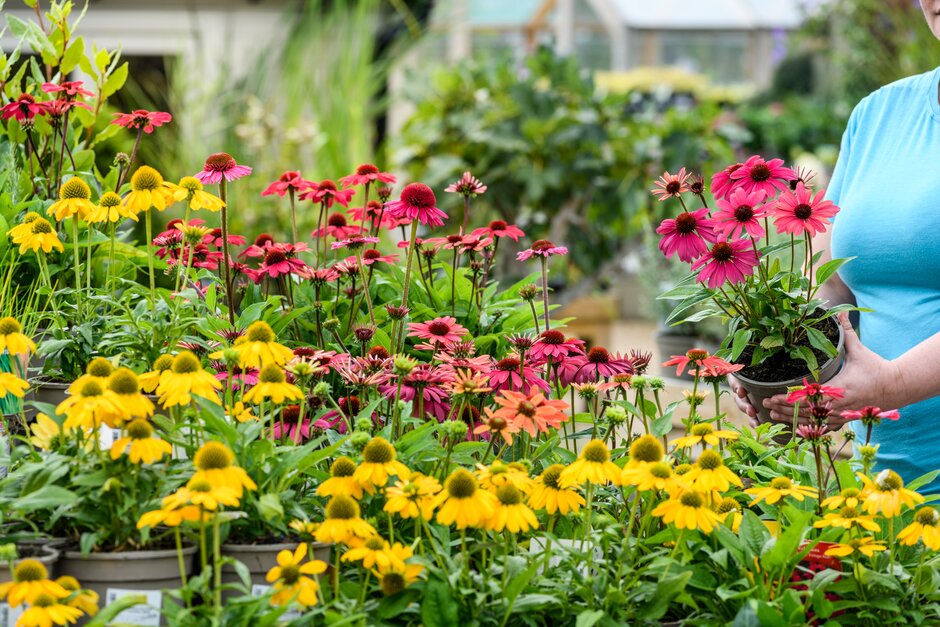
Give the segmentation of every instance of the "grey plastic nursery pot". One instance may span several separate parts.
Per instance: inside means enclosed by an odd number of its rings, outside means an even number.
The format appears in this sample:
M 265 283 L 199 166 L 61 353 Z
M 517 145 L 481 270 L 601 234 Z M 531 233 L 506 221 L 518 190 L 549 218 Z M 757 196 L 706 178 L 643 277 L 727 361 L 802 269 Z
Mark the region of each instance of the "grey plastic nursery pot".
M 35 559 L 44 565 L 48 572 L 50 578 L 58 577 L 57 566 L 60 556 L 59 551 L 47 544 L 31 543 L 17 543 L 18 553 L 24 557 L 14 562 L 14 569 L 25 559 Z M 0 584 L 9 582 L 11 581 L 10 570 L 5 567 L 0 569 Z M 25 548 L 30 549 L 30 554 L 26 554 Z
M 292 552 L 297 548 L 298 542 L 292 543 L 262 544 L 249 545 L 243 544 L 223 544 L 221 548 L 224 556 L 236 559 L 246 567 L 250 574 L 250 583 L 253 594 L 261 591 L 255 586 L 266 586 L 270 585 L 265 578 L 268 571 L 277 565 L 277 554 L 284 549 Z M 315 542 L 312 545 L 312 552 L 308 552 L 306 560 L 319 560 L 329 564 L 330 558 L 331 544 Z M 222 575 L 223 585 L 230 584 L 240 584 L 241 580 L 233 566 L 227 564 L 223 566 Z M 225 590 L 222 598 L 231 598 L 239 594 L 232 590 Z

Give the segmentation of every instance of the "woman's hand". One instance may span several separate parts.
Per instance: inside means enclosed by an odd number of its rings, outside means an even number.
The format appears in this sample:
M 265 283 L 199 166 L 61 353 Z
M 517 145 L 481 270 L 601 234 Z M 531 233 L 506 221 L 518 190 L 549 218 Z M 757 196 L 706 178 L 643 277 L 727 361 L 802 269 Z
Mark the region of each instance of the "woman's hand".
M 900 373 L 894 362 L 884 359 L 863 345 L 851 325 L 847 312 L 838 314 L 838 322 L 842 325 L 845 335 L 845 362 L 840 372 L 824 385 L 844 389 L 844 397 L 840 399 L 830 399 L 832 411 L 828 421 L 829 430 L 837 430 L 850 421 L 841 417 L 841 411 L 860 409 L 865 406 L 877 406 L 884 410 L 895 409 L 906 404 Z M 786 401 L 787 394 L 780 394 L 764 400 L 764 407 L 771 409 L 771 417 L 774 421 L 793 423 L 793 406 Z M 799 423 L 803 424 L 809 421 L 809 409 L 806 403 L 800 403 Z
M 757 418 L 757 412 L 747 397 L 747 392 L 737 379 L 733 375 L 728 375 L 727 380 L 729 386 L 732 392 L 732 396 L 738 409 L 748 417 L 748 423 L 752 428 L 756 428 L 760 424 Z

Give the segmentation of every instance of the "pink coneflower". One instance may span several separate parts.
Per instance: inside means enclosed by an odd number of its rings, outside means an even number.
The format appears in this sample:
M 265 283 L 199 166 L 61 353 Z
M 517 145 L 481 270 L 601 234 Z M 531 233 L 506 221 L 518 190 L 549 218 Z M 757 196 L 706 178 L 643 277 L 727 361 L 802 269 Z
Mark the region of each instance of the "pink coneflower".
M 381 202 L 374 200 L 370 200 L 365 207 L 355 207 L 349 208 L 347 212 L 351 219 L 362 224 L 369 224 L 373 228 L 393 228 L 399 224 L 399 221 L 392 217 L 389 213 L 385 211 Z
M 572 382 L 581 383 L 600 380 L 602 378 L 608 378 L 618 374 L 633 374 L 633 366 L 631 361 L 618 353 L 611 353 L 603 347 L 593 347 L 583 356 L 574 357 L 568 362 L 578 367 L 570 378 Z
M 673 175 L 668 172 L 664 172 L 662 176 L 654 183 L 655 187 L 650 192 L 661 201 L 663 201 L 671 197 L 678 197 L 683 193 L 688 192 L 688 180 L 691 175 L 682 167 L 678 173 Z
M 316 188 L 316 183 L 302 178 L 300 171 L 285 171 L 278 179 L 267 186 L 263 192 L 261 192 L 261 196 L 266 196 L 275 194 L 282 197 L 291 192 L 296 193 Z
M 536 256 L 547 258 L 556 255 L 564 255 L 568 253 L 568 248 L 554 245 L 550 240 L 541 239 L 543 240 L 537 240 L 527 249 L 518 253 L 516 257 L 517 261 L 524 261 Z
M 32 121 L 36 115 L 44 115 L 47 111 L 47 103 L 41 102 L 37 102 L 33 96 L 24 93 L 14 100 L 0 108 L 0 119 L 6 120 L 13 116 L 21 125 L 25 122 Z
M 257 236 L 253 244 L 240 253 L 239 253 L 238 257 L 242 258 L 249 257 L 247 258 L 263 257 L 269 247 L 274 244 L 274 238 L 270 235 L 266 233 L 262 233 Z
M 236 365 L 231 367 L 231 380 L 230 384 L 233 390 L 238 390 L 243 386 L 252 386 L 257 384 L 259 379 L 259 372 L 255 369 L 242 369 Z M 225 382 L 229 377 L 229 367 L 224 363 L 220 361 L 213 361 L 210 365 L 217 371 L 216 378 L 220 381 Z
M 736 163 L 729 166 L 720 172 L 713 175 L 711 182 L 711 188 L 712 194 L 716 199 L 721 198 L 725 198 L 735 189 L 735 183 L 730 176 L 744 164 Z
M 709 368 L 717 368 L 728 362 L 709 354 L 708 350 L 695 348 L 690 350 L 685 355 L 672 355 L 670 360 L 662 363 L 664 367 L 676 365 L 676 377 L 681 376 L 685 371 L 693 375 L 697 373 L 701 374 L 704 369 Z
M 708 251 L 708 243 L 714 243 L 718 240 L 715 231 L 715 220 L 708 217 L 708 208 L 702 208 L 692 212 L 685 211 L 681 213 L 674 219 L 665 219 L 655 231 L 663 236 L 659 243 L 659 249 L 667 258 L 677 253 L 679 259 L 684 262 L 691 262 L 700 257 Z
M 712 217 L 716 221 L 715 230 L 721 233 L 724 238 L 735 238 L 745 232 L 753 239 L 764 237 L 766 233 L 760 223 L 760 219 L 764 217 L 770 212 L 766 205 L 761 205 L 766 196 L 764 191 L 760 190 L 749 193 L 742 188 L 738 188 L 732 192 L 728 199 L 717 199 L 718 210 Z
M 378 237 L 362 236 L 356 236 L 354 237 L 349 237 L 340 241 L 334 242 L 331 245 L 331 249 L 337 250 L 335 249 L 347 248 L 354 249 L 361 248 L 367 244 L 377 243 L 380 241 Z
M 314 185 L 316 186 L 298 197 L 302 200 L 310 200 L 315 203 L 323 203 L 328 209 L 333 206 L 334 202 L 338 203 L 344 207 L 348 207 L 349 202 L 351 198 L 355 193 L 354 189 L 339 190 L 336 185 L 332 180 L 324 180 Z
M 439 367 L 433 367 L 427 364 L 420 364 L 413 369 L 411 373 L 401 379 L 401 400 L 412 402 L 414 415 L 420 417 L 418 397 L 420 393 L 423 406 L 423 414 L 434 416 L 439 421 L 445 420 L 450 410 L 448 385 L 454 381 L 454 375 Z M 386 398 L 395 399 L 398 384 L 394 381 L 390 381 L 378 387 Z
M 60 99 L 64 93 L 64 100 L 71 100 L 78 96 L 93 97 L 94 93 L 88 90 L 82 88 L 83 81 L 67 81 L 59 84 L 48 82 L 42 84 L 42 91 L 46 93 L 55 93 L 60 94 Z
M 339 273 L 332 268 L 313 269 L 309 267 L 300 275 L 304 278 L 310 281 L 316 285 L 323 285 L 330 282 L 336 281 L 339 277 Z
M 443 316 L 425 323 L 408 323 L 409 336 L 427 340 L 434 345 L 442 344 L 446 345 L 458 342 L 468 333 L 467 329 L 457 323 L 456 319 L 450 316 Z
M 782 159 L 773 159 L 765 162 L 760 156 L 754 155 L 745 161 L 742 166 L 736 169 L 729 175 L 734 188 L 742 188 L 749 193 L 755 191 L 764 191 L 768 198 L 779 192 L 788 188 L 788 182 L 797 176 L 790 168 L 784 167 Z
M 584 341 L 574 338 L 566 338 L 563 332 L 556 330 L 546 330 L 541 333 L 529 352 L 530 359 L 542 362 L 550 360 L 556 363 L 570 356 L 584 355 Z
M 652 352 L 636 350 L 631 350 L 629 358 L 636 374 L 644 374 L 653 356 Z
M 327 235 L 338 240 L 344 239 L 360 232 L 359 227 L 348 225 L 345 214 L 339 213 L 333 213 L 328 216 L 326 226 L 319 229 L 315 229 L 310 236 L 315 238 Z
M 472 232 L 472 235 L 480 237 L 487 236 L 496 239 L 507 237 L 515 241 L 517 241 L 526 234 L 521 229 L 514 225 L 510 225 L 501 220 L 496 220 L 491 222 L 485 227 L 479 227 Z
M 398 255 L 382 255 L 380 251 L 375 249 L 367 249 L 362 254 L 362 264 L 368 267 L 377 263 L 396 263 L 398 260 Z
M 853 420 L 861 420 L 866 427 L 870 424 L 877 425 L 883 419 L 895 421 L 901 419 L 898 410 L 890 410 L 882 411 L 879 407 L 873 406 L 866 406 L 859 410 L 849 410 L 841 412 L 841 417 Z
M 828 219 L 834 216 L 840 208 L 830 201 L 824 199 L 825 190 L 821 190 L 814 197 L 811 190 L 800 183 L 794 192 L 788 191 L 780 195 L 773 210 L 774 223 L 778 233 L 790 233 L 796 235 L 808 233 L 812 236 L 825 231 L 827 227 Z
M 786 399 L 787 403 L 792 404 L 804 400 L 811 402 L 820 402 L 825 395 L 834 399 L 840 399 L 844 397 L 844 389 L 825 385 L 815 382 L 810 382 L 804 377 L 803 386 L 789 393 Z
M 447 187 L 444 191 L 450 193 L 456 193 L 468 197 L 474 197 L 487 191 L 487 186 L 480 181 L 468 171 L 463 173 L 462 177 Z
M 434 227 L 443 226 L 443 221 L 448 215 L 436 207 L 436 196 L 431 188 L 421 183 L 411 183 L 403 189 L 399 200 L 388 203 L 386 209 L 394 218 L 401 219 L 416 220 L 422 224 Z
M 341 276 L 351 276 L 359 274 L 359 265 L 354 261 L 350 262 L 345 259 L 336 263 L 332 267 L 332 269 Z
M 277 278 L 283 275 L 298 274 L 304 274 L 308 268 L 307 264 L 300 259 L 290 255 L 283 247 L 272 247 L 267 252 L 261 265 L 257 270 L 251 273 L 251 275 L 255 283 L 260 283 L 262 279 L 266 276 L 273 278 Z
M 217 227 L 210 230 L 204 237 L 204 243 L 221 248 L 223 245 L 222 229 Z M 229 234 L 227 240 L 230 245 L 240 246 L 246 244 L 246 239 L 242 236 Z M 194 224 L 197 220 L 191 220 L 190 223 Z M 202 223 L 201 219 L 199 222 Z M 305 244 L 300 245 L 305 246 Z
M 380 171 L 378 167 L 370 163 L 366 163 L 359 166 L 354 174 L 348 175 L 340 179 L 340 183 L 345 187 L 351 187 L 357 185 L 364 185 L 378 181 L 383 183 L 392 184 L 397 182 L 396 177 L 392 174 Z
M 460 250 L 462 253 L 481 252 L 494 243 L 492 237 L 483 237 L 474 235 L 464 236 L 463 242 L 460 245 Z
M 528 394 L 532 392 L 533 388 L 537 388 L 546 394 L 550 394 L 550 387 L 529 364 L 521 367 L 521 361 L 517 356 L 511 355 L 498 361 L 495 366 L 488 374 L 488 382 L 493 391 L 508 390 L 518 391 Z
M 138 109 L 128 113 L 113 113 L 115 118 L 112 122 L 112 124 L 124 127 L 130 129 L 138 129 L 143 128 L 143 132 L 147 134 L 151 134 L 155 128 L 168 123 L 172 120 L 172 115 L 166 112 L 154 111 L 153 112 L 142 109 Z
M 46 115 L 54 119 L 61 119 L 72 107 L 80 107 L 92 112 L 92 108 L 87 103 L 76 101 L 58 99 L 44 103 Z
M 633 375 L 625 373 L 614 375 L 609 381 L 598 384 L 596 388 L 599 392 L 609 393 L 612 390 L 623 392 L 625 394 L 629 391 Z
M 811 442 L 817 442 L 821 440 L 826 436 L 827 430 L 826 425 L 810 424 L 802 424 L 797 427 L 797 435 L 804 440 Z
M 744 368 L 744 364 L 733 364 L 716 357 L 714 363 L 706 365 L 702 370 L 701 374 L 707 380 L 713 382 L 715 381 L 720 382 L 725 379 L 728 375 L 741 370 Z
M 747 240 L 740 239 L 715 243 L 706 254 L 693 263 L 691 267 L 692 271 L 700 270 L 696 279 L 700 282 L 705 283 L 710 289 L 715 289 L 727 282 L 734 284 L 743 282 L 746 276 L 752 275 L 758 263 L 758 258 L 757 254 Z
M 237 164 L 236 160 L 230 155 L 223 152 L 211 154 L 206 160 L 203 170 L 194 175 L 198 180 L 204 184 L 217 184 L 221 182 L 223 178 L 229 182 L 233 181 L 248 175 L 252 172 L 252 167 Z

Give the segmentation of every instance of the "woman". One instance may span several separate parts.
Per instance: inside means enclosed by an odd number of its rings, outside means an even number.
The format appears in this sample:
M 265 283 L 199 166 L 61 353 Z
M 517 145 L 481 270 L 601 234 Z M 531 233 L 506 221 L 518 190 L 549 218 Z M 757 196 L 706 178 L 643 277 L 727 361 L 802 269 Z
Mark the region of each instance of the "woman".
M 847 421 L 840 416 L 842 411 L 870 406 L 900 410 L 900 421 L 883 421 L 873 432 L 872 443 L 879 445 L 877 468 L 893 468 L 907 482 L 940 467 L 940 260 L 936 238 L 940 231 L 940 178 L 927 173 L 940 161 L 940 68 L 884 86 L 861 101 L 851 114 L 827 196 L 841 208 L 830 231 L 815 237 L 813 249 L 825 251 L 820 263 L 834 257 L 854 257 L 820 291 L 829 304 L 851 303 L 874 311 L 861 313 L 859 338 L 843 313 L 839 319 L 845 330 L 846 360 L 842 371 L 827 384 L 845 389 L 845 398 L 832 400 L 831 430 L 841 428 Z M 792 408 L 781 394 L 763 402 L 774 420 L 792 422 Z M 932 34 L 940 39 L 940 0 L 919 0 Z M 741 387 L 733 385 L 739 407 L 754 420 L 755 412 Z M 928 492 L 940 492 L 940 479 L 923 488 Z M 865 436 L 857 422 L 851 424 L 863 441 Z

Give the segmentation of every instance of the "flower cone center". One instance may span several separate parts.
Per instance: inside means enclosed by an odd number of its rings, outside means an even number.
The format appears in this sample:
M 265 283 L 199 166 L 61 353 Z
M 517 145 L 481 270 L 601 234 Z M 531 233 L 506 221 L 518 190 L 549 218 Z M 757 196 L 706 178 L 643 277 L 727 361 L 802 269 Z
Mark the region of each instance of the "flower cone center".
M 362 454 L 364 462 L 368 463 L 383 464 L 391 462 L 395 459 L 395 451 L 391 444 L 385 439 L 380 437 L 375 437 L 365 447 Z

